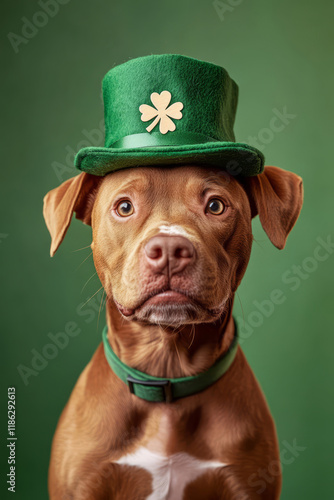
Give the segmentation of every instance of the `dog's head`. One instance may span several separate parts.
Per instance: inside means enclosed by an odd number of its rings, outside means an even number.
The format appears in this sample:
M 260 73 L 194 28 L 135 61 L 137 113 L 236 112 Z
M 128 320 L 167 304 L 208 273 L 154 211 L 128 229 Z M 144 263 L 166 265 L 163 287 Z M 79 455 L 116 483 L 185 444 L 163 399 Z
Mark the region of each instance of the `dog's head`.
M 192 166 L 181 167 L 135 168 L 117 171 L 102 178 L 83 173 L 69 180 L 47 194 L 44 200 L 44 217 L 52 238 L 51 255 L 55 253 L 67 232 L 73 212 L 85 223 L 92 226 L 93 234 L 92 249 L 97 272 L 108 297 L 112 300 L 126 319 L 166 325 L 212 322 L 221 316 L 239 284 L 249 261 L 252 241 L 251 219 L 258 214 L 263 227 L 273 244 L 282 250 L 289 233 L 297 219 L 302 205 L 302 179 L 295 174 L 273 167 L 266 167 L 262 174 L 241 181 L 219 170 Z

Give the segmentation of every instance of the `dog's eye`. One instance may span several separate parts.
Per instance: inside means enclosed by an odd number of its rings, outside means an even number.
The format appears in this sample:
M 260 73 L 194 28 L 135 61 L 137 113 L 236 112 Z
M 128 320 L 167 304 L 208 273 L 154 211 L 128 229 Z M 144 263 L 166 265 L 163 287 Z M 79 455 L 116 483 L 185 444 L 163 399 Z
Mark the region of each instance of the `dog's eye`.
M 127 217 L 133 214 L 134 210 L 134 208 L 132 204 L 129 200 L 121 200 L 123 201 L 119 202 L 116 208 L 116 212 L 119 216 L 123 217 Z
M 215 215 L 221 215 L 225 210 L 225 206 L 223 202 L 219 199 L 217 198 L 215 198 L 208 201 L 206 208 L 206 213 L 209 213 Z

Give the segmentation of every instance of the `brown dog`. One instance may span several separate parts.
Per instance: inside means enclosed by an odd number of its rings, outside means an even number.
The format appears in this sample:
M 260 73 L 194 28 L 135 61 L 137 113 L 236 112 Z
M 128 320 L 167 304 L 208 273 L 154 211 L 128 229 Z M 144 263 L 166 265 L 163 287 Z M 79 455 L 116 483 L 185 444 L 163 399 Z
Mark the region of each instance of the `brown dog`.
M 93 235 L 92 249 L 97 273 L 107 294 L 108 340 L 114 352 L 125 364 L 156 377 L 174 378 L 191 376 L 208 370 L 229 348 L 235 335 L 232 313 L 234 295 L 248 264 L 252 242 L 251 218 L 258 214 L 263 227 L 273 244 L 281 250 L 300 212 L 302 204 L 302 179 L 295 174 L 267 166 L 263 174 L 240 181 L 225 173 L 194 166 L 168 168 L 135 168 L 114 172 L 102 178 L 83 173 L 65 182 L 45 197 L 44 216 L 52 238 L 51 255 L 57 250 L 69 226 L 73 211 L 84 223 L 92 225 Z M 274 464 L 279 469 L 279 452 L 274 424 L 263 395 L 240 347 L 230 368 L 217 382 L 200 392 L 168 403 L 146 401 L 131 393 L 125 383 L 117 377 L 108 364 L 101 344 L 79 379 L 59 422 L 53 444 L 49 478 L 50 499 L 190 500 L 203 499 L 279 499 L 281 484 L 280 471 L 262 488 L 256 480 L 258 471 Z

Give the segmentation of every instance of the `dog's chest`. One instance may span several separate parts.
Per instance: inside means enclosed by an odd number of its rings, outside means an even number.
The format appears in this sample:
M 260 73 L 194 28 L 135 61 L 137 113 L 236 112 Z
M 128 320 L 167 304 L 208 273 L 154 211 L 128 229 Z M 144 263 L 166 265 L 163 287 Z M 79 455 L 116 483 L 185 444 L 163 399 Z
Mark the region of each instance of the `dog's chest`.
M 116 463 L 121 464 L 139 467 L 148 471 L 152 477 L 152 492 L 147 498 L 147 500 L 182 500 L 185 487 L 194 480 L 206 471 L 226 466 L 226 464 L 216 461 L 200 460 L 186 453 L 182 452 L 167 456 L 151 451 L 145 447 L 141 447 L 133 453 L 121 457 Z
M 177 434 L 172 420 L 167 414 L 161 414 L 159 420 L 159 425 L 155 428 L 156 432 L 144 443 L 139 443 L 137 448 L 130 453 L 124 455 L 115 462 L 120 465 L 126 465 L 141 468 L 149 472 L 152 478 L 152 492 L 147 498 L 147 500 L 182 500 L 184 491 L 187 485 L 206 472 L 212 470 L 228 465 L 217 460 L 203 460 L 189 453 L 184 444 L 187 441 L 191 442 L 195 439 L 194 435 L 188 435 L 185 428 L 180 429 L 182 436 Z M 173 442 L 173 450 L 170 449 L 171 442 Z M 178 445 L 182 440 L 183 446 Z

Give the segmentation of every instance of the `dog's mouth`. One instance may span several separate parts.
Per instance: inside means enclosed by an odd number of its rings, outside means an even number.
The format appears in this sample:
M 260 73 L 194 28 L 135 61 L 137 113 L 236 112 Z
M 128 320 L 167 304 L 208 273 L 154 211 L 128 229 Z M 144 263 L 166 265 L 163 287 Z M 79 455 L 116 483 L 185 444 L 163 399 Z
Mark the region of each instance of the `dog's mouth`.
M 142 305 L 149 305 L 171 303 L 187 303 L 191 302 L 191 299 L 183 293 L 177 291 L 171 290 L 167 290 L 165 291 L 159 292 L 142 303 Z
M 138 304 L 135 308 L 128 308 L 121 305 L 118 301 L 114 299 L 115 304 L 123 316 L 130 320 L 140 320 L 152 323 L 166 324 L 171 325 L 191 322 L 193 323 L 205 321 L 213 321 L 221 315 L 225 304 L 220 304 L 220 306 L 211 309 L 206 307 L 188 293 L 179 290 L 163 289 L 152 293 Z
M 152 293 L 138 304 L 135 308 L 129 308 L 125 307 L 116 300 L 114 299 L 115 304 L 122 314 L 127 317 L 133 316 L 135 312 L 139 312 L 144 307 L 156 306 L 169 303 L 180 304 L 190 303 L 194 301 L 188 296 L 184 293 L 179 291 L 168 289 L 162 289 Z

